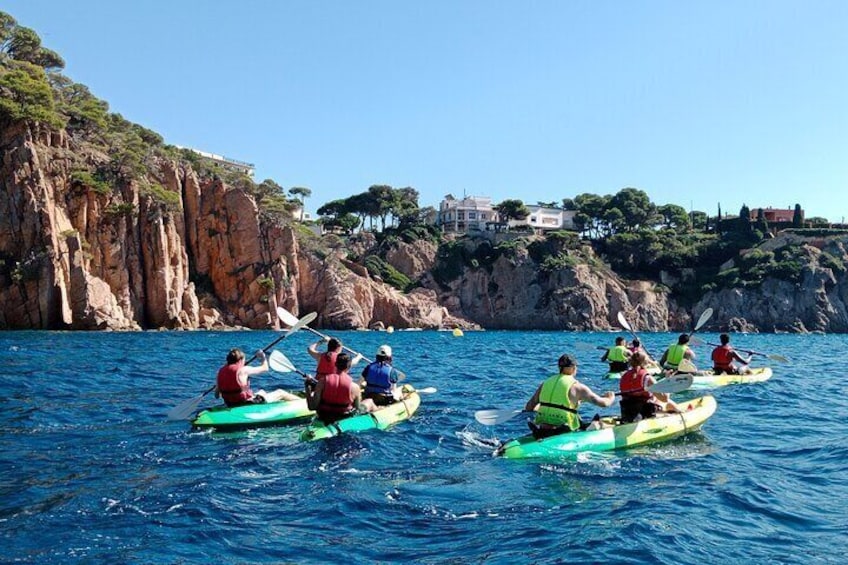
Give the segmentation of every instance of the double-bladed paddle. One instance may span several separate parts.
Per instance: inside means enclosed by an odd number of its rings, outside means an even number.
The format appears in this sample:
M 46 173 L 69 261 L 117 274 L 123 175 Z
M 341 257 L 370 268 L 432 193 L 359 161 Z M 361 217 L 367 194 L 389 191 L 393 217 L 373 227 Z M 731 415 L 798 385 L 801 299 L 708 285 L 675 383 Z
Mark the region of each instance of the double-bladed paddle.
M 646 388 L 649 392 L 664 393 L 669 394 L 686 390 L 692 386 L 693 378 L 690 374 L 678 374 L 659 380 Z M 488 409 L 475 412 L 475 420 L 481 424 L 486 425 L 496 425 L 508 421 L 521 414 L 525 413 L 530 414 L 535 412 L 533 411 L 502 409 Z M 622 393 L 616 392 L 617 397 Z
M 743 349 L 738 348 L 734 347 L 734 350 L 751 355 L 757 355 L 765 357 L 771 360 L 776 361 L 782 363 L 788 363 L 789 359 L 784 356 L 777 354 L 769 354 L 751 350 Z M 715 347 L 720 347 L 720 344 L 708 343 L 706 344 Z
M 184 401 L 173 408 L 167 413 L 168 420 L 183 420 L 187 419 L 193 414 L 204 397 L 215 389 L 215 384 L 199 395 Z M 263 349 L 266 353 L 278 343 L 313 321 L 317 317 L 317 313 L 313 312 L 296 321 L 288 331 Z M 254 355 L 244 364 L 247 365 L 256 359 L 256 355 Z

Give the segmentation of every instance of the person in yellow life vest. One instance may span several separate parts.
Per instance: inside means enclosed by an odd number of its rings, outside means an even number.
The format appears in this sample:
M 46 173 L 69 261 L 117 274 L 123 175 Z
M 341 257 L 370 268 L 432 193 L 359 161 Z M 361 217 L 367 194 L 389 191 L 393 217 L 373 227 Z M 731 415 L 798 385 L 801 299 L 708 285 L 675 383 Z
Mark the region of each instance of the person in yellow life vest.
M 588 387 L 576 379 L 577 363 L 570 355 L 564 354 L 558 360 L 559 373 L 548 377 L 537 389 L 525 406 L 525 411 L 537 411 L 534 422 L 528 422 L 536 439 L 589 428 L 594 422 L 582 423 L 579 417 L 578 410 L 581 401 L 588 401 L 600 407 L 610 407 L 615 397 L 612 391 L 606 392 L 603 396 L 599 396 Z
M 663 368 L 668 370 L 677 371 L 680 364 L 683 359 L 694 360 L 696 356 L 688 345 L 689 341 L 689 334 L 681 334 L 678 339 L 678 343 L 670 346 L 663 354 L 660 360 L 660 364 Z
M 609 363 L 609 373 L 618 373 L 628 370 L 628 361 L 631 355 L 631 351 L 627 348 L 625 338 L 620 336 L 615 338 L 615 346 L 606 350 L 604 354 L 601 358 L 601 362 L 605 361 Z

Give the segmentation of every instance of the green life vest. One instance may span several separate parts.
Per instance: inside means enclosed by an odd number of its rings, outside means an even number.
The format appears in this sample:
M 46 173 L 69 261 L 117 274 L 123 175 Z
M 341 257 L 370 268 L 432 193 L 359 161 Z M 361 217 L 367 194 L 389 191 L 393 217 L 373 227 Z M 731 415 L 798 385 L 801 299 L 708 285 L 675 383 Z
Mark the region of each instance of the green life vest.
M 580 422 L 577 412 L 577 404 L 571 404 L 568 394 L 575 381 L 574 377 L 570 375 L 557 374 L 551 376 L 543 383 L 540 395 L 540 406 L 535 419 L 535 424 L 547 424 L 556 426 L 567 425 L 573 430 L 579 430 Z
M 625 354 L 627 350 L 624 346 L 615 346 L 609 350 L 607 356 L 607 362 L 627 362 L 627 358 Z
M 676 369 L 681 361 L 684 359 L 685 354 L 688 349 L 687 345 L 674 344 L 668 348 L 665 364 L 667 368 L 672 368 Z

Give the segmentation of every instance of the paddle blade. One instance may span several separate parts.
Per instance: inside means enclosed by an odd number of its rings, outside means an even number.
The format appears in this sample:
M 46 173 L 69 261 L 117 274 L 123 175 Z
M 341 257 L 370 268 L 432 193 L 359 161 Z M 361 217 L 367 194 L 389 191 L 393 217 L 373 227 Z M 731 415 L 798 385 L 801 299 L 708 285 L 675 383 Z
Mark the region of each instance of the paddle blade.
M 282 324 L 288 327 L 294 326 L 298 322 L 298 318 L 288 311 L 281 307 L 276 308 L 277 315 Z
M 486 425 L 494 425 L 502 423 L 512 419 L 522 413 L 522 410 L 507 410 L 492 409 L 488 410 L 482 410 L 475 412 L 475 420 L 481 424 Z
M 292 363 L 284 354 L 277 350 L 273 350 L 269 357 L 269 367 L 276 372 L 286 373 L 287 372 L 294 372 L 296 369 Z
M 421 394 L 432 394 L 438 392 L 438 389 L 435 387 L 425 387 L 427 388 L 420 389 L 416 389 L 416 393 L 417 392 Z
M 361 354 L 357 353 L 351 361 L 351 367 L 352 367 L 356 366 L 359 362 L 363 360 L 363 356 Z
M 190 418 L 196 411 L 205 394 L 203 394 L 185 401 L 171 409 L 167 414 L 167 419 L 171 421 L 186 420 Z
M 682 373 L 696 373 L 698 370 L 694 363 L 688 359 L 683 358 L 678 366 L 678 371 Z
M 789 359 L 781 355 L 777 354 L 768 354 L 767 357 L 768 359 L 776 361 L 782 363 L 788 363 Z
M 626 330 L 630 332 L 632 332 L 631 326 L 630 325 L 626 319 L 623 313 L 624 312 L 619 311 L 617 315 L 617 318 L 620 326 Z
M 713 308 L 707 308 L 701 315 L 698 320 L 693 331 L 693 333 L 703 327 L 706 323 L 711 317 L 713 313 Z
M 306 326 L 313 321 L 314 321 L 317 316 L 317 313 L 313 312 L 308 314 L 307 314 L 297 321 L 287 332 L 284 337 L 288 337 Z
M 663 393 L 669 394 L 683 391 L 688 389 L 692 386 L 693 380 L 693 376 L 690 374 L 676 374 L 658 381 L 647 388 L 650 392 Z

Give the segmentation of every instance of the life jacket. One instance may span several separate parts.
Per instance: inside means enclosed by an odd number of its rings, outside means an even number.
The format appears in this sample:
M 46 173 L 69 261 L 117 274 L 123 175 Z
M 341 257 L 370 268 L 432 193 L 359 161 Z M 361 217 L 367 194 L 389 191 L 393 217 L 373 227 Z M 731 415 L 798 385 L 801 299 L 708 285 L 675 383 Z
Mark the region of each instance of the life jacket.
M 624 352 L 628 349 L 624 346 L 615 346 L 608 350 L 607 361 L 611 363 L 614 362 L 627 362 L 627 357 Z
M 620 381 L 620 390 L 622 394 L 622 398 L 643 398 L 648 399 L 652 396 L 650 392 L 646 390 L 645 385 L 648 374 L 647 370 L 642 367 L 630 369 L 623 374 Z
M 577 412 L 578 403 L 572 404 L 569 399 L 569 392 L 575 381 L 572 375 L 557 374 L 549 377 L 542 385 L 540 396 L 540 405 L 535 420 L 535 424 L 548 424 L 556 426 L 566 425 L 573 431 L 580 429 L 580 422 Z
M 337 369 L 335 365 L 338 352 L 329 352 L 321 353 L 316 370 L 316 378 L 322 378 L 330 374 L 335 373 Z
M 368 365 L 365 372 L 366 385 L 365 392 L 371 394 L 392 395 L 392 382 L 391 378 L 393 369 L 390 364 L 377 361 Z
M 733 354 L 733 348 L 728 344 L 726 344 L 715 348 L 712 352 L 712 359 L 714 364 L 714 368 L 716 369 L 728 371 L 733 369 L 734 367 L 732 363 L 734 359 Z
M 353 402 L 351 401 L 353 382 L 349 374 L 345 372 L 341 374 L 333 373 L 329 374 L 324 377 L 323 389 L 317 410 L 318 414 L 344 415 L 350 413 L 354 408 Z
M 687 345 L 674 344 L 668 348 L 668 352 L 666 356 L 666 360 L 665 364 L 667 368 L 671 368 L 676 369 L 685 356 L 686 351 L 689 349 Z
M 222 398 L 227 406 L 235 406 L 242 404 L 251 399 L 253 395 L 248 382 L 243 385 L 240 384 L 238 378 L 238 372 L 244 365 L 244 361 L 240 361 L 234 364 L 229 364 L 222 367 L 217 374 L 217 386 Z

